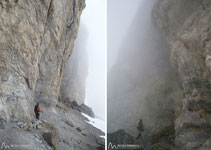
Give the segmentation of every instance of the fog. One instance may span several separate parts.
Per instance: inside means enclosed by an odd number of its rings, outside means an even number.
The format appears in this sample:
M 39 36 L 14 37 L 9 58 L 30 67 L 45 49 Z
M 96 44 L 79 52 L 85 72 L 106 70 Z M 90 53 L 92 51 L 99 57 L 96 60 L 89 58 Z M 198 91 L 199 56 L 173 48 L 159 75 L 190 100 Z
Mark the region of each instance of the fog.
M 157 116 L 163 116 L 170 113 L 165 113 L 161 110 L 164 105 L 166 105 L 165 102 L 171 99 L 167 92 L 164 92 L 173 84 L 171 81 L 173 75 L 170 74 L 171 70 L 169 59 L 169 49 L 162 35 L 153 23 L 152 14 L 153 7 L 156 0 L 135 0 L 132 4 L 130 0 L 108 0 L 109 13 L 108 14 L 108 60 L 109 64 L 108 77 L 108 132 L 112 132 L 119 129 L 124 129 L 134 135 L 136 134 L 136 123 L 138 119 L 142 118 L 146 127 L 146 130 L 152 130 L 158 121 L 162 121 L 162 118 Z M 175 116 L 169 114 L 170 118 Z
M 122 42 L 122 41 L 125 37 L 127 32 L 126 32 L 130 26 L 135 15 L 142 0 L 133 0 L 133 2 L 132 2 L 128 0 L 121 1 L 123 0 L 108 0 L 107 3 L 108 6 L 106 7 L 108 8 L 107 13 L 108 18 L 107 19 L 107 25 L 108 39 L 107 37 L 108 46 L 107 44 L 108 50 L 107 54 L 108 60 L 108 69 L 112 68 L 111 67 L 114 63 L 117 56 L 118 51 L 121 46 Z
M 88 61 L 88 74 L 86 84 L 86 97 L 85 104 L 86 104 L 92 108 L 96 115 L 97 116 L 104 119 L 105 115 L 105 62 L 106 58 L 105 57 L 106 50 L 105 39 L 105 31 L 106 27 L 105 20 L 105 1 L 103 0 L 86 0 L 86 7 L 82 14 L 81 19 L 81 20 L 86 28 L 89 35 L 87 40 L 86 49 L 87 47 Z
M 105 59 L 106 61 L 105 55 L 106 51 L 105 40 L 105 31 L 106 27 L 105 20 L 105 0 L 86 0 L 86 6 L 81 16 L 80 24 L 77 38 L 74 44 L 73 52 L 65 66 L 64 73 L 62 81 L 61 89 L 61 93 L 62 99 L 66 101 L 66 102 L 71 101 L 75 101 L 79 104 L 85 103 L 87 106 L 91 107 L 94 112 L 96 117 L 105 120 Z
M 86 28 L 82 22 L 80 26 L 78 34 L 78 38 L 76 40 L 74 44 L 74 49 L 71 56 L 70 57 L 66 63 L 61 84 L 61 87 L 60 92 L 63 100 L 65 100 L 68 104 L 68 101 L 75 101 L 80 105 L 85 102 L 86 94 L 86 81 L 88 73 L 88 52 L 87 46 L 88 32 Z

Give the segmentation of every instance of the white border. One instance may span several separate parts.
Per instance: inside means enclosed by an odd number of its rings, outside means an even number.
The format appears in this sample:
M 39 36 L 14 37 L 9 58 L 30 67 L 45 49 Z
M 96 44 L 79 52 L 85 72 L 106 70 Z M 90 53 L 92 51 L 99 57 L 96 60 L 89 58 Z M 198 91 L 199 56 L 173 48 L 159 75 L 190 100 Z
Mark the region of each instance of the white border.
M 105 11 L 105 150 L 107 150 L 107 59 L 108 61 L 107 56 L 107 0 L 105 0 L 105 9 L 104 7 Z

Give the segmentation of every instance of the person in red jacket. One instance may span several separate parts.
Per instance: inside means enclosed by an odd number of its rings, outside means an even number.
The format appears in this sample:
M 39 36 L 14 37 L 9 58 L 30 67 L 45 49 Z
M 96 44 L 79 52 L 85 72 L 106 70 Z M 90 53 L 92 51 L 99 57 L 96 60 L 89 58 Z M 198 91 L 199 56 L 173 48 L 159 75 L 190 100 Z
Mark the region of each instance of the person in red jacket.
M 36 104 L 34 109 L 35 115 L 37 120 L 40 120 L 40 114 L 42 111 L 38 102 L 37 105 Z

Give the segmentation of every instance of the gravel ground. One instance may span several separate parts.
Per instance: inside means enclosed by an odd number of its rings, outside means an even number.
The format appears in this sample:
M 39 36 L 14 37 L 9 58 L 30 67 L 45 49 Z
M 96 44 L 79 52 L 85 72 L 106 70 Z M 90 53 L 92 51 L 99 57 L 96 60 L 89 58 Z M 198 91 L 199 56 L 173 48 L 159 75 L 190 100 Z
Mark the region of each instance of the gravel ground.
M 14 119 L 6 123 L 0 125 L 0 149 L 25 150 L 49 150 L 53 149 L 44 139 L 42 136 L 43 133 L 49 131 L 49 127 L 47 126 L 52 126 L 58 130 L 58 150 L 97 150 L 104 149 L 104 139 L 99 137 L 105 134 L 98 129 L 89 124 L 85 122 L 86 118 L 77 110 L 71 109 L 60 103 L 57 107 L 46 107 L 41 104 L 41 107 L 43 111 L 41 114 L 41 123 L 38 124 L 39 129 L 33 128 L 28 132 L 29 122 L 37 122 L 34 120 L 20 120 Z

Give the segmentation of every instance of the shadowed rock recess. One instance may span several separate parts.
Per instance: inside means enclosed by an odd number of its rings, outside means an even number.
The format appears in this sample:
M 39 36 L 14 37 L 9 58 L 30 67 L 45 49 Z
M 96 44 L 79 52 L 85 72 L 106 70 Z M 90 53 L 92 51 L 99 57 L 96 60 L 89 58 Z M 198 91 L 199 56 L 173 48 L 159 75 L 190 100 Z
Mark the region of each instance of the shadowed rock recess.
M 139 11 L 131 28 L 125 42 L 126 44 L 132 38 L 132 45 L 124 44 L 116 64 L 110 71 L 108 75 L 108 131 L 116 133 L 118 135 L 115 131 L 119 129 L 124 129 L 133 136 L 137 135 L 136 126 L 136 121 L 142 117 L 145 128 L 145 132 L 141 140 L 138 142 L 134 139 L 134 143 L 139 143 L 145 147 L 140 149 L 179 150 L 207 150 L 211 149 L 211 116 L 210 112 L 211 106 L 211 31 L 211 1 L 207 0 L 158 0 L 151 3 L 146 1 L 142 3 L 146 8 L 149 7 L 149 11 L 145 11 L 145 14 L 150 13 L 151 22 L 146 27 L 147 21 L 144 17 L 140 17 L 144 12 Z M 110 141 L 117 141 L 113 136 Z M 145 31 L 141 31 L 140 27 L 144 27 Z M 140 33 L 138 35 L 133 33 Z M 133 42 L 138 40 L 139 42 Z

